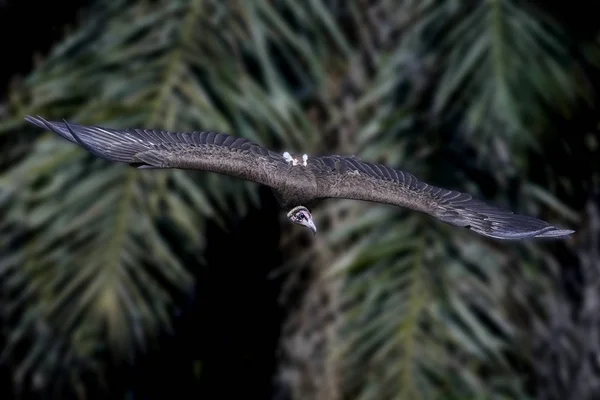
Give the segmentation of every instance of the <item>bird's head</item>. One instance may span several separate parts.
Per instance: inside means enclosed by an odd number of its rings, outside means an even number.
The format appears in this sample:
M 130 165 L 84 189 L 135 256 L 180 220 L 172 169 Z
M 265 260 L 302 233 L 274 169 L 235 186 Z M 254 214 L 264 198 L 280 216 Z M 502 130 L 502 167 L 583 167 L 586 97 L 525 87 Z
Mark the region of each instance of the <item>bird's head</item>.
M 317 229 L 314 223 L 312 216 L 310 212 L 306 207 L 302 206 L 297 206 L 288 212 L 287 216 L 289 220 L 293 223 L 304 226 L 308 228 L 315 234 L 316 234 Z

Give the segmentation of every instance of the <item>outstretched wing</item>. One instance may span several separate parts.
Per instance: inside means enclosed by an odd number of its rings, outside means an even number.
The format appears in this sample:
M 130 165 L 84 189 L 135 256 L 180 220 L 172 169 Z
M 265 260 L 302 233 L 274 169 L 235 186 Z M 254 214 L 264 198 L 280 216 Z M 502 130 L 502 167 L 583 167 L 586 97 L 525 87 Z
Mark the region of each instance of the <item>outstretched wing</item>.
M 26 120 L 34 125 L 51 130 L 67 140 L 80 145 L 92 154 L 110 161 L 126 163 L 137 168 L 171 168 L 201 170 L 224 174 L 252 181 L 272 187 L 277 188 L 285 181 L 287 168 L 279 168 L 286 165 L 282 156 L 246 139 L 212 131 L 174 132 L 140 129 L 115 130 L 96 126 L 88 126 L 64 122 L 48 121 L 41 117 L 26 116 Z
M 311 167 L 316 177 L 319 198 L 346 198 L 383 203 L 405 207 L 426 213 L 450 224 L 468 228 L 480 234 L 497 239 L 521 239 L 533 237 L 551 237 L 555 238 L 567 236 L 575 231 L 556 228 L 544 221 L 531 217 L 515 214 L 510 211 L 493 206 L 474 198 L 468 194 L 428 185 L 409 173 L 393 169 L 382 165 L 365 162 L 353 156 L 325 156 L 312 158 Z

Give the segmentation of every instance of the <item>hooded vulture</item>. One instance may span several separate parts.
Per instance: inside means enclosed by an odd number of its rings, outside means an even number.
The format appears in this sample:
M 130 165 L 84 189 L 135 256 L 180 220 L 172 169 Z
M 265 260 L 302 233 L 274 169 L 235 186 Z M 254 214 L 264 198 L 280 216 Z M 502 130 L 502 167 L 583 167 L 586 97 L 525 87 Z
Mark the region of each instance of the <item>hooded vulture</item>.
M 69 141 L 78 144 L 92 154 L 110 161 L 124 163 L 140 169 L 173 168 L 214 172 L 252 181 L 270 187 L 291 222 L 307 227 L 315 234 L 317 229 L 309 209 L 316 201 L 327 198 L 346 198 L 400 206 L 425 213 L 449 224 L 467 228 L 482 235 L 496 239 L 559 238 L 568 236 L 575 231 L 555 227 L 544 221 L 496 207 L 474 198 L 468 194 L 433 186 L 419 180 L 411 174 L 382 165 L 363 161 L 355 156 L 333 155 L 313 156 L 278 153 L 245 139 L 214 131 L 173 132 L 145 129 L 130 129 L 120 130 L 64 122 L 48 121 L 41 117 L 26 116 L 26 120 L 35 125 L 52 131 Z

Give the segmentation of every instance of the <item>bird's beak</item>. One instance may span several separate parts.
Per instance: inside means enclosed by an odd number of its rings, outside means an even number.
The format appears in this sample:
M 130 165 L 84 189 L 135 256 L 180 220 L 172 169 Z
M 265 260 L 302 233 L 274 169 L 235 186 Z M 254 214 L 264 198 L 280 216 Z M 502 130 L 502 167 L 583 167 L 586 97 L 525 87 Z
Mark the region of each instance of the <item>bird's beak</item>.
M 317 231 L 317 230 L 316 226 L 312 219 L 309 219 L 306 226 L 313 232 L 313 235 L 315 235 Z

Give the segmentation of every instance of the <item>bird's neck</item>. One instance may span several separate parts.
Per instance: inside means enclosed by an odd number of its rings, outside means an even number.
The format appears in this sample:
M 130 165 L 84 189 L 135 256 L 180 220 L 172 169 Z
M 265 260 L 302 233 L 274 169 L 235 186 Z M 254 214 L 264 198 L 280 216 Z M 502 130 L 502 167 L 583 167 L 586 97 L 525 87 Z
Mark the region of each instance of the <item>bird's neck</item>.
M 278 202 L 281 208 L 288 210 L 300 205 L 307 206 L 313 203 L 316 196 L 316 184 L 306 180 L 306 182 L 302 182 L 296 181 L 273 190 L 274 195 Z

